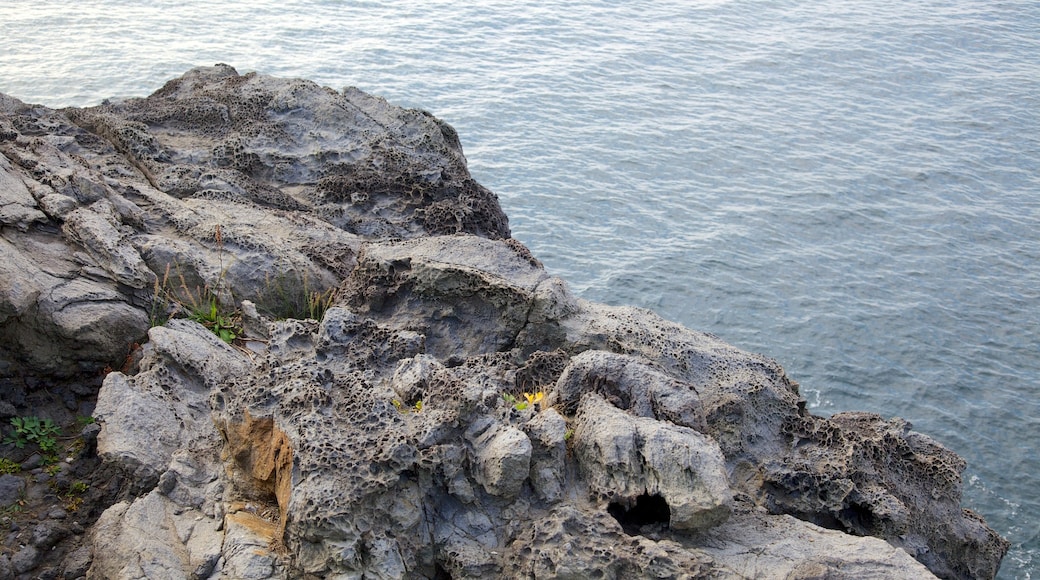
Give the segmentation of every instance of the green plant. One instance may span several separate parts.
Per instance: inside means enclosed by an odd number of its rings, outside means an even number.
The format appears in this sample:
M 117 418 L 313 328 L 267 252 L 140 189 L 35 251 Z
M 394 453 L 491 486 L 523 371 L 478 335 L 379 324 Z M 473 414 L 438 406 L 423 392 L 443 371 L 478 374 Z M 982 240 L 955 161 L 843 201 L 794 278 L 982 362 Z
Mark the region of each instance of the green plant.
M 330 308 L 335 297 L 335 288 L 330 288 L 323 292 L 313 291 L 308 294 L 308 318 L 316 320 L 322 320 L 326 311 Z
M 12 443 L 21 450 L 27 443 L 35 443 L 45 455 L 53 455 L 57 448 L 57 441 L 56 436 L 61 434 L 60 428 L 49 419 L 40 420 L 37 416 L 11 418 L 11 423 L 15 430 L 4 439 L 4 443 Z
M 12 519 L 18 514 L 22 512 L 25 499 L 21 499 L 7 506 L 0 507 L 0 518 L 8 519 Z
M 89 483 L 79 480 L 74 481 L 66 485 L 62 483 L 54 476 L 58 474 L 58 469 L 48 468 L 47 471 L 52 477 L 47 484 L 50 489 L 61 502 L 66 511 L 77 511 L 84 501 L 84 496 L 89 488 Z
M 533 394 L 525 392 L 523 395 L 526 400 L 518 402 L 515 396 L 507 393 L 503 393 L 503 398 L 507 403 L 511 405 L 516 409 L 522 411 L 533 405 L 537 405 L 541 403 L 545 395 L 546 394 L 540 391 Z
M 221 227 L 217 225 L 213 236 L 217 245 L 220 271 L 215 285 L 207 284 L 191 287 L 178 266 L 177 277 L 180 285 L 171 283 L 171 265 L 167 264 L 164 274 L 161 279 L 157 278 L 154 286 L 150 312 L 150 322 L 152 326 L 164 324 L 171 318 L 181 315 L 203 325 L 224 341 L 230 344 L 242 334 L 240 320 L 241 314 L 237 309 L 225 307 L 221 297 L 227 271 L 224 265 L 224 251 Z
M 231 344 L 241 333 L 240 325 L 236 321 L 236 314 L 222 312 L 215 297 L 208 297 L 199 304 L 192 304 L 192 309 L 188 318 L 203 325 L 225 342 Z
M 78 511 L 84 501 L 84 494 L 89 489 L 89 485 L 85 482 L 77 480 L 71 483 L 66 490 L 62 492 L 54 486 L 53 488 L 62 503 L 63 508 L 67 511 L 73 512 Z
M 76 416 L 76 422 L 78 426 L 83 427 L 96 423 L 96 418 L 88 415 L 88 416 Z
M 21 465 L 18 463 L 7 458 L 0 458 L 0 474 L 13 474 L 17 473 L 21 471 Z
M 264 287 L 257 299 L 258 307 L 262 313 L 277 320 L 294 318 L 321 320 L 335 298 L 335 288 L 322 289 L 314 287 L 306 273 L 299 277 L 292 271 L 288 271 L 275 276 L 266 276 Z

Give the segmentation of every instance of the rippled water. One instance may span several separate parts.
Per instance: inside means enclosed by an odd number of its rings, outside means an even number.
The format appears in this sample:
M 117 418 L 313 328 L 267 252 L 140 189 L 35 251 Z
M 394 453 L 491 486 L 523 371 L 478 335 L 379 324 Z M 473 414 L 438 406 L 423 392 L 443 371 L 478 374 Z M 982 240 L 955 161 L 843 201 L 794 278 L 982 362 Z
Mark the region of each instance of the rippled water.
M 1002 578 L 1028 578 L 1040 568 L 1040 451 L 1040 134 L 1040 2 L 1018 1 L 741 0 L 381 2 L 260 1 L 249 3 L 5 0 L 0 6 L 0 92 L 51 106 L 95 104 L 109 96 L 144 96 L 193 66 L 225 62 L 245 71 L 306 78 L 337 88 L 354 85 L 404 105 L 428 109 L 458 128 L 475 177 L 500 195 L 516 236 L 587 299 L 651 307 L 665 316 L 778 359 L 801 385 L 817 414 L 860 409 L 904 417 L 966 458 L 966 502 L 1014 544 L 1001 570 Z

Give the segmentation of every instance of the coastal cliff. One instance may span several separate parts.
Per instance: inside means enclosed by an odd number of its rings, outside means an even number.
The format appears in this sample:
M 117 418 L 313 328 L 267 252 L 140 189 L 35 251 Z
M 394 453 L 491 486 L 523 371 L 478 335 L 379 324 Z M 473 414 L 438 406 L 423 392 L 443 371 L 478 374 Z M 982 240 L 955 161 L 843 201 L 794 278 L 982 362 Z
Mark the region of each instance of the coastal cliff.
M 0 406 L 4 419 L 32 415 L 33 394 L 60 384 L 73 408 L 93 391 L 68 386 L 107 367 L 92 413 L 98 422 L 80 453 L 111 474 L 103 512 L 81 532 L 81 546 L 58 563 L 12 550 L 0 559 L 13 578 L 49 565 L 69 578 L 129 578 L 178 576 L 202 578 L 482 578 L 486 577 L 983 578 L 994 576 L 1008 544 L 961 503 L 963 460 L 902 420 L 854 412 L 814 417 L 778 363 L 640 310 L 579 300 L 511 235 L 496 196 L 471 178 L 456 131 L 424 111 L 403 109 L 353 88 L 338 92 L 307 81 L 273 78 L 218 66 L 193 69 L 148 97 L 56 111 L 0 95 L 0 372 L 6 388 Z

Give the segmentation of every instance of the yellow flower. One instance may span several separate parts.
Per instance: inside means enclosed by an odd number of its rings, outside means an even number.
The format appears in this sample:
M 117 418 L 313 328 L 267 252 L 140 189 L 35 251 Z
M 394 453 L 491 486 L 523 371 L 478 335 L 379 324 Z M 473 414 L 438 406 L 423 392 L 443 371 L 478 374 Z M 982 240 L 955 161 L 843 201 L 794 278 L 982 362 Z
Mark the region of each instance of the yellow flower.
M 536 404 L 542 401 L 544 397 L 544 392 L 538 392 L 533 395 L 525 392 L 524 396 L 527 400 L 529 404 Z

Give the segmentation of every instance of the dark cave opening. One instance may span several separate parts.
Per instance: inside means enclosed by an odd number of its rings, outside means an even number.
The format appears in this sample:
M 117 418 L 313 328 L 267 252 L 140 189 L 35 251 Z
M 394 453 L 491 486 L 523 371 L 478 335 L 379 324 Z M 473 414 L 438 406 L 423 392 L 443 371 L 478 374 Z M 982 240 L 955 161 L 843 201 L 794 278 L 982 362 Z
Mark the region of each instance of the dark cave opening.
M 436 562 L 435 565 L 433 580 L 453 580 L 452 575 L 442 566 L 440 562 Z
M 659 494 L 650 495 L 645 493 L 636 498 L 635 504 L 631 507 L 627 507 L 623 504 L 618 502 L 612 502 L 608 505 L 607 512 L 619 522 L 626 533 L 630 535 L 639 535 L 643 526 L 656 525 L 666 529 L 670 521 L 670 509 L 666 500 Z

